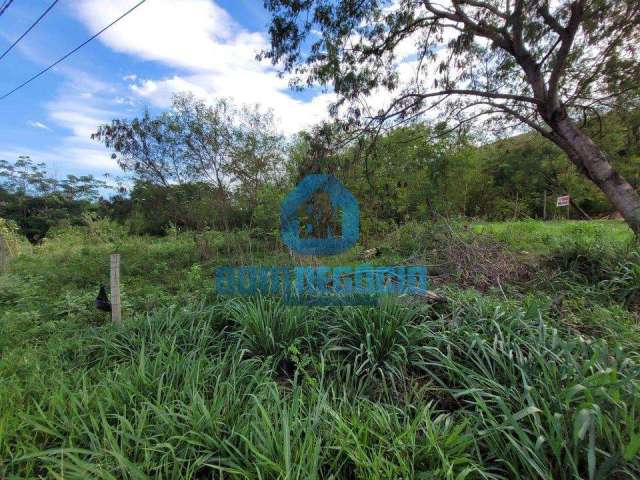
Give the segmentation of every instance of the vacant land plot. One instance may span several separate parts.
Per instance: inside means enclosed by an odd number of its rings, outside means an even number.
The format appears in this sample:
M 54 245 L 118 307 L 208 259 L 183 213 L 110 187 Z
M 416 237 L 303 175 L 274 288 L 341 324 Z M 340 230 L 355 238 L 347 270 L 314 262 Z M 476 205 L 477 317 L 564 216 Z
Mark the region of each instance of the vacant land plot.
M 296 261 L 282 248 L 246 232 L 197 235 L 177 233 L 161 238 L 131 237 L 114 224 L 99 222 L 88 227 L 62 229 L 38 247 L 24 246 L 0 280 L 0 477 L 13 478 L 404 478 L 408 479 L 517 478 L 525 479 L 632 478 L 640 477 L 640 385 L 638 309 L 640 302 L 640 256 L 623 224 L 616 222 L 518 222 L 471 225 L 415 225 L 360 247 L 332 262 L 426 262 L 433 265 L 435 289 L 445 300 L 434 303 L 418 297 L 382 302 L 379 306 L 301 307 L 285 305 L 273 298 L 224 298 L 214 295 L 212 277 L 215 265 Z M 107 283 L 109 254 L 116 249 L 122 256 L 124 327 L 116 328 L 92 306 L 100 282 Z M 454 252 L 507 255 L 528 273 L 507 277 L 451 260 Z

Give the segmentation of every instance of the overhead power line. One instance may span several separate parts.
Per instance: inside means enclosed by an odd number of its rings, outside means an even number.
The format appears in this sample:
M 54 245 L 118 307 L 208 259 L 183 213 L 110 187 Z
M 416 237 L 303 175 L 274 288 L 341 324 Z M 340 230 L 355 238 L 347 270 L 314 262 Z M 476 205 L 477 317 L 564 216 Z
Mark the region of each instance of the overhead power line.
M 54 0 L 53 2 L 23 34 L 10 46 L 0 55 L 0 60 L 2 60 L 21 40 L 41 21 L 58 2 L 60 0 Z M 4 12 L 0 12 L 0 16 L 1 14 Z M 5 9 L 9 6 L 7 5 Z
M 0 100 L 3 100 L 20 89 L 24 87 L 50 70 L 75 53 L 100 35 L 124 18 L 148 0 L 141 0 L 141 1 L 128 10 L 108 25 L 96 33 L 84 42 L 63 56 L 52 64 L 36 74 L 13 89 L 0 97 Z
M 3 2 L 2 6 L 0 6 L 0 16 L 5 13 L 5 12 L 13 2 L 13 0 L 5 0 L 7 1 Z

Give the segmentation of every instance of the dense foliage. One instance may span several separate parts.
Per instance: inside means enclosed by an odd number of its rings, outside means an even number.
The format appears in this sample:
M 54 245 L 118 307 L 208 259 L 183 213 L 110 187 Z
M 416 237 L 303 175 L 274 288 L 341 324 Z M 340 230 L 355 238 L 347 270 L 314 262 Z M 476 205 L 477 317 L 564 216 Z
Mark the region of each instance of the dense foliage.
M 224 98 L 208 104 L 186 93 L 175 96 L 168 110 L 100 125 L 92 138 L 105 146 L 128 177 L 121 179 L 69 175 L 60 181 L 28 157 L 0 161 L 0 480 L 17 478 L 106 479 L 246 479 L 587 480 L 640 478 L 640 176 L 639 62 L 635 45 L 640 4 L 631 0 L 455 0 L 445 5 L 427 0 L 266 0 L 272 15 L 271 49 L 263 54 L 307 84 L 332 84 L 339 100 L 332 113 L 347 105 L 349 122 L 323 123 L 285 139 L 271 113 L 256 106 L 236 106 Z M 320 260 L 324 266 L 425 265 L 429 272 L 429 290 L 379 298 L 367 305 L 298 305 L 277 296 L 225 296 L 214 290 L 217 266 L 318 266 L 319 258 L 301 256 L 284 246 L 279 234 L 281 200 L 304 176 L 317 173 L 334 174 L 359 201 L 360 237 L 352 249 Z M 112 324 L 105 286 L 109 281 L 109 257 L 115 251 L 121 255 L 120 283 L 123 323 Z M 337 220 L 319 216 L 321 192 L 307 206 L 305 223 L 313 235 Z M 361 102 L 386 90 L 396 96 L 386 108 Z M 427 123 L 425 112 L 441 105 L 448 116 Z M 485 114 L 491 130 L 477 131 L 466 127 Z M 571 195 L 571 207 L 555 207 L 556 195 Z M 417 67 L 408 84 L 399 73 L 405 66 Z M 513 129 L 515 119 L 532 130 Z
M 19 225 L 22 233 L 31 241 L 37 241 L 43 238 L 51 227 L 63 221 L 81 225 L 83 215 L 97 210 L 96 202 L 100 189 L 106 188 L 106 183 L 91 176 L 81 176 L 69 175 L 61 181 L 50 177 L 44 164 L 38 164 L 28 157 L 20 157 L 13 163 L 0 159 L 0 218 L 11 220 Z
M 332 89 L 338 98 L 331 111 L 352 130 L 371 132 L 416 121 L 434 114 L 442 116 L 456 128 L 480 123 L 485 134 L 501 135 L 519 127 L 535 131 L 559 148 L 582 175 L 601 191 L 640 239 L 640 195 L 615 166 L 608 154 L 584 128 L 582 119 L 623 108 L 638 109 L 640 98 L 640 56 L 636 48 L 640 35 L 640 6 L 636 0 L 515 0 L 453 0 L 444 2 L 428 0 L 336 0 L 267 0 L 264 5 L 271 12 L 270 45 L 262 54 L 284 73 L 291 75 L 293 84 L 299 87 L 323 87 Z
M 117 120 L 99 127 L 93 138 L 104 143 L 123 170 L 131 174 L 135 183 L 131 198 L 138 214 L 137 229 L 149 233 L 158 233 L 169 224 L 200 230 L 206 227 L 229 228 L 249 224 L 260 200 L 259 196 L 266 185 L 277 185 L 281 179 L 285 149 L 284 137 L 278 132 L 271 112 L 263 112 L 256 106 L 239 108 L 224 99 L 210 105 L 189 95 L 176 95 L 173 100 L 172 108 L 153 118 L 147 111 L 141 118 Z
M 106 143 L 130 177 L 128 181 L 70 175 L 61 182 L 50 177 L 45 167 L 26 157 L 0 163 L 0 217 L 16 222 L 24 235 L 32 241 L 40 241 L 51 227 L 62 222 L 79 225 L 88 217 L 110 218 L 127 225 L 132 233 L 160 235 L 175 227 L 185 230 L 230 230 L 247 227 L 260 229 L 267 235 L 274 235 L 279 225 L 278 207 L 286 194 L 305 174 L 321 172 L 334 174 L 358 197 L 362 211 L 362 237 L 381 234 L 407 222 L 450 216 L 463 216 L 494 220 L 526 218 L 583 218 L 612 214 L 613 210 L 604 195 L 565 161 L 563 151 L 533 132 L 486 144 L 470 134 L 451 131 L 443 122 L 432 127 L 422 123 L 401 127 L 376 137 L 354 141 L 333 125 L 320 125 L 297 135 L 287 142 L 277 132 L 271 114 L 256 108 L 237 108 L 225 100 L 210 106 L 188 95 L 178 95 L 171 110 L 154 117 L 147 114 L 131 121 L 117 120 L 100 128 L 95 137 Z M 586 122 L 585 128 L 636 188 L 640 183 L 640 110 L 621 110 Z M 571 208 L 555 208 L 555 197 L 570 193 L 572 200 Z

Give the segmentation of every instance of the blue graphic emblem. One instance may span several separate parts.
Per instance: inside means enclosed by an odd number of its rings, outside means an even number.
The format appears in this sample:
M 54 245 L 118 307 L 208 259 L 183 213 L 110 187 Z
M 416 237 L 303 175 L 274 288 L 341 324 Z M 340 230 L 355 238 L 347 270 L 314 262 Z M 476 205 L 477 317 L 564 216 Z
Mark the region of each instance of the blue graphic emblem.
M 281 207 L 281 236 L 284 243 L 294 252 L 301 255 L 334 255 L 342 252 L 353 246 L 359 238 L 359 210 L 357 202 L 353 195 L 333 176 L 325 174 L 313 174 L 305 177 L 286 197 Z

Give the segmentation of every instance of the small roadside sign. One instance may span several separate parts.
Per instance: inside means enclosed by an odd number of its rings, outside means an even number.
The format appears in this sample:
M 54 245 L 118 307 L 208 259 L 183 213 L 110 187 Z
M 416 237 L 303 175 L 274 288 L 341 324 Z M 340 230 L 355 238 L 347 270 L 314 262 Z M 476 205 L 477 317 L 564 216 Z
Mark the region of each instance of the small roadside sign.
M 564 195 L 566 196 L 561 196 L 557 197 L 556 206 L 557 207 L 569 206 L 570 204 L 570 196 L 568 195 Z

